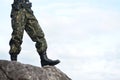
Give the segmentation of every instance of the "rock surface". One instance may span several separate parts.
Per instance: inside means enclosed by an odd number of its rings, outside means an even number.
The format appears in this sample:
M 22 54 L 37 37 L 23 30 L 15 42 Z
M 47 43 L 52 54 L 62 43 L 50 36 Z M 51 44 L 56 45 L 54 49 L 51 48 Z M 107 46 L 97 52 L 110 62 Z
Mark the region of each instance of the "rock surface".
M 18 62 L 12 61 L 0 60 L 0 80 L 71 80 L 69 77 L 57 68 L 54 66 L 46 66 L 41 68 L 39 67 L 34 66 L 27 64 L 23 64 Z

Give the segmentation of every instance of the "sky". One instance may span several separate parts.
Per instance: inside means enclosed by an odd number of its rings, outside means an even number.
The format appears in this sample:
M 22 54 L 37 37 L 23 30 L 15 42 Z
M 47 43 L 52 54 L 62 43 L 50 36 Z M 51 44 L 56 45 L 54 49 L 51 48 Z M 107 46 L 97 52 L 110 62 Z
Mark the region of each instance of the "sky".
M 32 4 L 32 10 L 33 10 L 36 17 L 45 34 L 45 38 L 46 38 L 48 44 L 48 48 L 47 53 L 48 53 L 48 57 L 52 59 L 60 59 L 61 63 L 55 66 L 58 68 L 66 74 L 73 80 L 120 80 L 120 47 L 120 35 L 119 37 L 120 31 L 120 0 L 31 0 Z M 0 18 L 1 16 L 0 23 L 1 21 L 0 27 L 1 25 L 0 32 L 0 59 L 9 60 L 9 41 L 11 37 L 12 30 L 11 25 L 11 21 L 10 16 L 12 0 L 1 0 L 0 10 L 1 12 Z M 18 57 L 18 61 L 25 64 L 31 64 L 36 66 L 40 66 L 40 60 L 35 48 L 35 44 L 29 37 L 25 32 L 23 40 L 22 49 L 22 50 Z

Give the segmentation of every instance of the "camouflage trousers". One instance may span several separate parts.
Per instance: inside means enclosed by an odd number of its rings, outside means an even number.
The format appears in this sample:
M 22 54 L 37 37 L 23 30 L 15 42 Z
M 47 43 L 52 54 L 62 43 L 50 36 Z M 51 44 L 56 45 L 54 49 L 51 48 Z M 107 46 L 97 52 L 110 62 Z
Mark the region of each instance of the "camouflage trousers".
M 44 37 L 44 34 L 38 22 L 33 13 L 31 9 L 28 10 L 24 9 L 19 9 L 21 10 L 17 11 L 12 10 L 11 15 L 12 20 L 11 20 L 13 32 L 12 33 L 12 37 L 9 43 L 10 47 L 10 49 L 9 53 L 12 54 L 19 54 L 21 50 L 21 46 L 23 37 L 24 31 L 26 31 L 28 35 L 29 35 L 33 42 L 36 42 L 35 46 L 36 46 L 37 51 L 39 54 L 44 52 L 44 50 L 45 52 L 47 48 L 47 44 L 46 41 Z

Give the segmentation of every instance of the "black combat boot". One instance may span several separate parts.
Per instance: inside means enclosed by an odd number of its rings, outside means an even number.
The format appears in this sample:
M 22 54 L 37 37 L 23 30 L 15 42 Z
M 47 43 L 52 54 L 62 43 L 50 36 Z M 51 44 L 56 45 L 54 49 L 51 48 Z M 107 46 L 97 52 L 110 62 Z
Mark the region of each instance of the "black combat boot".
M 61 62 L 58 60 L 54 60 L 48 59 L 47 54 L 46 56 L 46 52 L 40 54 L 41 61 L 41 65 L 42 67 L 48 65 L 53 66 L 58 64 L 59 63 Z
M 17 61 L 17 54 L 10 54 L 11 61 Z

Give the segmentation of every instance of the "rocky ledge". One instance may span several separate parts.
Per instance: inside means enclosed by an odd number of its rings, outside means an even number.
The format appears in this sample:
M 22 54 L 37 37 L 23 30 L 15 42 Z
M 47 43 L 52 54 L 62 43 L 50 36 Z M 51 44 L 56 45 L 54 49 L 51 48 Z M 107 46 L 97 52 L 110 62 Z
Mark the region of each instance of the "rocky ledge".
M 51 66 L 39 67 L 27 64 L 25 64 L 18 62 L 12 61 L 0 60 L 0 80 L 71 80 L 67 75 L 60 70 L 54 66 Z

